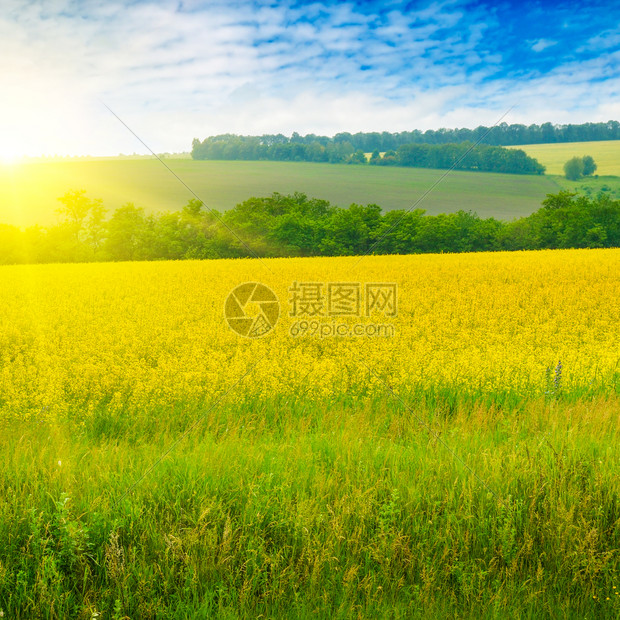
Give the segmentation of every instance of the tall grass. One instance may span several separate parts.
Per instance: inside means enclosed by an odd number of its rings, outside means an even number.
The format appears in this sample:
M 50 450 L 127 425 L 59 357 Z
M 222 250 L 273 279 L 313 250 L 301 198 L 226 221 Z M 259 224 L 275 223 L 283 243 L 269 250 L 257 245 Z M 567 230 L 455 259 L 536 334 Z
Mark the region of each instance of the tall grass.
M 169 410 L 154 410 L 129 418 L 99 412 L 87 419 L 13 424 L 3 427 L 0 442 L 0 606 L 6 618 L 305 617 L 613 618 L 620 616 L 620 453 L 620 399 L 615 395 L 588 398 L 544 397 L 497 404 L 440 393 L 435 399 L 381 397 L 333 400 L 283 399 L 209 408 L 180 403 Z

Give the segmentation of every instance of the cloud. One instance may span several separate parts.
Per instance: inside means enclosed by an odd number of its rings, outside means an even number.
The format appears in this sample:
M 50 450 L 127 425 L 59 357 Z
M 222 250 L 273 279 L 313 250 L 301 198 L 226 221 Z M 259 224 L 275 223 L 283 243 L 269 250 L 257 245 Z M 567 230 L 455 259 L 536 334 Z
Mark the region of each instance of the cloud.
M 617 49 L 620 45 L 620 33 L 616 30 L 606 30 L 595 36 L 588 39 L 586 43 L 578 49 L 580 52 L 589 51 L 594 51 L 599 52 L 606 51 L 610 49 Z
M 553 41 L 544 39 L 539 39 L 531 44 L 531 49 L 536 52 L 540 52 L 544 50 L 557 44 L 557 41 Z
M 6 7 L 0 17 L 0 72 L 1 77 L 0 132 L 23 144 L 29 153 L 87 153 L 110 154 L 145 150 L 100 104 L 105 101 L 156 151 L 188 150 L 192 138 L 217 133 L 307 132 L 332 134 L 339 131 L 388 130 L 491 124 L 516 101 L 513 117 L 536 122 L 569 118 L 597 121 L 609 108 L 598 102 L 618 92 L 618 58 L 613 52 L 614 32 L 586 29 L 579 35 L 561 9 L 561 24 L 542 32 L 540 24 L 557 22 L 548 16 L 520 25 L 525 9 L 460 1 L 434 2 L 412 6 L 404 2 L 310 2 L 191 1 L 51 0 L 26 4 L 19 0 L 2 0 Z M 605 56 L 595 53 L 595 48 L 606 48 Z

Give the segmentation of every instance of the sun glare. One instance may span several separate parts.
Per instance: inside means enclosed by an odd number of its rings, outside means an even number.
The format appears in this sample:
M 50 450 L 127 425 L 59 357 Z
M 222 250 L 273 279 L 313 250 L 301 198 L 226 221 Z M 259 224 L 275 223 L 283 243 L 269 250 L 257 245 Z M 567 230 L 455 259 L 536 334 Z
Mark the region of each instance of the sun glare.
M 6 166 L 12 166 L 18 163 L 21 159 L 22 155 L 18 152 L 9 148 L 0 148 L 0 164 Z

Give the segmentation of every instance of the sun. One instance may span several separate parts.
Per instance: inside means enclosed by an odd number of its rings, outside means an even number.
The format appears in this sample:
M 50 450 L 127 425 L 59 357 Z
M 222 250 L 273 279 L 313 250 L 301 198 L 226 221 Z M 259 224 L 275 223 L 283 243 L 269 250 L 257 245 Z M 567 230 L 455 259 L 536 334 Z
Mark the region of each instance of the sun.
M 0 165 L 7 166 L 12 166 L 18 164 L 21 159 L 23 155 L 17 148 L 14 148 L 9 144 L 2 145 L 0 142 Z

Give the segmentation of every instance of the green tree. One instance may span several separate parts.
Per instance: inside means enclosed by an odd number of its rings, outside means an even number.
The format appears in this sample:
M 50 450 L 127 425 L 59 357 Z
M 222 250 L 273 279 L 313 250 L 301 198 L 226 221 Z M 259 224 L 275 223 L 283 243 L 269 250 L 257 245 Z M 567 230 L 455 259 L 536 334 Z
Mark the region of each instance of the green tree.
M 381 165 L 397 165 L 398 163 L 396 151 L 392 150 L 387 150 L 384 154 L 382 158 L 377 162 Z
M 351 255 L 362 254 L 371 250 L 374 242 L 378 235 L 381 222 L 381 208 L 375 204 L 365 205 L 352 204 L 346 209 L 337 209 L 332 212 L 330 217 L 325 223 L 325 236 L 321 242 L 320 247 L 321 253 L 327 255 Z
M 584 172 L 584 163 L 582 158 L 578 157 L 573 157 L 564 164 L 564 168 L 565 176 L 568 180 L 577 180 L 583 176 Z
M 107 252 L 112 260 L 137 260 L 141 258 L 140 253 L 141 243 L 146 231 L 146 221 L 143 209 L 137 207 L 132 203 L 127 203 L 115 211 L 108 224 L 108 235 L 105 245 Z
M 24 236 L 21 230 L 14 226 L 0 224 L 0 264 L 13 264 L 26 262 L 26 256 L 24 240 Z
M 95 255 L 97 257 L 103 245 L 106 233 L 106 215 L 107 211 L 101 202 L 102 201 L 98 201 L 91 207 L 89 216 L 86 225 L 86 240 L 92 248 Z
M 582 158 L 583 164 L 583 176 L 589 176 L 593 175 L 597 168 L 597 165 L 591 156 L 587 155 Z
M 366 157 L 364 153 L 361 149 L 356 150 L 349 158 L 347 162 L 349 164 L 366 164 L 367 162 Z
M 375 165 L 381 160 L 381 156 L 379 151 L 380 150 L 376 149 L 372 152 L 369 162 L 370 164 Z
M 98 199 L 93 200 L 86 197 L 86 190 L 70 190 L 58 199 L 62 206 L 58 208 L 57 212 L 64 217 L 74 236 L 77 243 L 80 239 L 80 235 L 84 228 L 84 222 L 91 211 L 95 208 L 100 208 L 102 201 Z
M 424 218 L 425 210 L 421 209 L 415 209 L 409 212 L 398 210 L 388 211 L 382 218 L 377 235 L 376 247 L 372 248 L 375 253 L 395 254 L 405 254 L 416 253 L 418 250 L 415 240 Z

